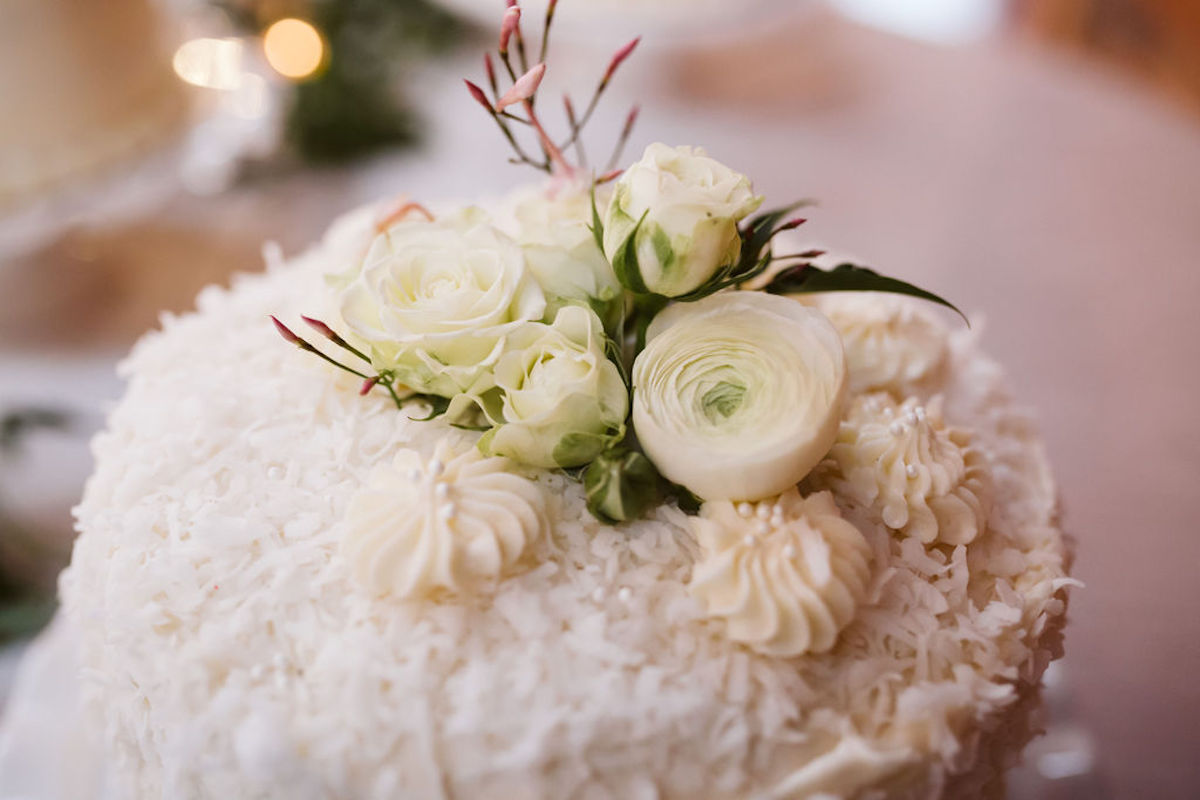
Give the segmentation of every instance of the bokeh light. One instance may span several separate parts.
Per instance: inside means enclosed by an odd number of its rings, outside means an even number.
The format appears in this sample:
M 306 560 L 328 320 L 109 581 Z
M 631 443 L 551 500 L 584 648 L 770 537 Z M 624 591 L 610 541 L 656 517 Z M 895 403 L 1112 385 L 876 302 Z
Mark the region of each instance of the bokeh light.
M 265 32 L 263 38 L 263 49 L 268 63 L 277 72 L 286 77 L 297 80 L 310 76 L 321 67 L 325 54 L 325 47 L 321 35 L 311 23 L 295 18 L 286 18 L 273 23 Z

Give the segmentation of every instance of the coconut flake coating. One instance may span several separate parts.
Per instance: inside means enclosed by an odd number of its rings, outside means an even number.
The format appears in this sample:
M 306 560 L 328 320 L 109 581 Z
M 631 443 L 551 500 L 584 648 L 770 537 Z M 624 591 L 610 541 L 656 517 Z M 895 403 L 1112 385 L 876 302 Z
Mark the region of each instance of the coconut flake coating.
M 992 472 L 996 496 L 986 532 L 968 545 L 931 547 L 891 533 L 867 512 L 837 499 L 875 551 L 867 599 L 829 653 L 786 659 L 757 655 L 728 638 L 686 589 L 698 551 L 681 511 L 669 506 L 621 529 L 598 523 L 586 513 L 582 487 L 559 474 L 538 473 L 552 530 L 534 549 L 532 567 L 479 596 L 427 602 L 373 596 L 356 581 L 339 549 L 347 503 L 376 467 L 407 447 L 429 456 L 443 438 L 468 447 L 474 435 L 436 422 L 411 422 L 382 395 L 359 398 L 355 381 L 281 343 L 266 315 L 335 317 L 322 274 L 342 270 L 364 242 L 370 216 L 361 214 L 341 223 L 325 243 L 290 263 L 200 294 L 198 313 L 164 319 L 164 330 L 143 338 L 123 367 L 130 388 L 94 445 L 98 465 L 78 512 L 81 534 L 62 586 L 64 614 L 78 633 L 85 705 L 117 786 L 129 797 L 212 798 L 802 798 L 826 791 L 840 796 L 937 797 L 957 774 L 997 760 L 984 734 L 1018 708 L 1055 652 L 1065 603 L 1066 551 L 1056 520 L 1055 490 L 1034 428 L 1011 406 L 999 371 L 963 332 L 951 336 L 952 365 L 943 386 L 948 422 L 969 429 Z

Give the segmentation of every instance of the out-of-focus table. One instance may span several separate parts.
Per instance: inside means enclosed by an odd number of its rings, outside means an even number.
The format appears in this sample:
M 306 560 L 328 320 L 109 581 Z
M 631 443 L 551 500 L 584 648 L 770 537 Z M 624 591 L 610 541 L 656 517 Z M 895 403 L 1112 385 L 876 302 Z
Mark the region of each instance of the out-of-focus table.
M 1156 98 L 1147 88 L 1090 65 L 1010 40 L 962 49 L 938 49 L 871 32 L 805 12 L 747 41 L 634 59 L 608 99 L 611 130 L 635 95 L 648 106 L 634 142 L 704 143 L 712 154 L 756 178 L 758 188 L 776 203 L 801 194 L 822 199 L 808 226 L 816 240 L 953 297 L 983 329 L 984 345 L 1008 366 L 1015 390 L 1038 412 L 1060 480 L 1069 528 L 1078 538 L 1076 573 L 1088 586 L 1073 593 L 1066 659 L 1075 712 L 1098 739 L 1101 772 L 1111 797 L 1192 798 L 1200 795 L 1196 724 L 1200 715 L 1200 546 L 1194 502 L 1200 495 L 1200 168 L 1200 121 Z M 426 84 L 432 130 L 424 153 L 381 160 L 351 171 L 266 180 L 217 200 L 178 199 L 145 224 L 178 234 L 147 253 L 147 236 L 126 233 L 130 259 L 98 279 L 89 248 L 113 233 L 82 234 L 0 277 L 0 349 L 38 344 L 123 346 L 131 331 L 151 323 L 158 305 L 186 305 L 197 284 L 230 270 L 255 268 L 256 240 L 274 235 L 290 253 L 318 234 L 329 217 L 354 203 L 403 190 L 420 197 L 468 197 L 500 190 L 523 174 L 505 166 L 503 145 L 449 71 Z M 91 275 L 97 289 L 63 301 L 53 286 L 70 275 Z M 29 296 L 39 261 L 59 262 L 63 271 Z M 123 321 L 71 317 L 71 304 L 94 313 L 96 298 Z M 154 276 L 148 283 L 127 277 L 128 263 Z

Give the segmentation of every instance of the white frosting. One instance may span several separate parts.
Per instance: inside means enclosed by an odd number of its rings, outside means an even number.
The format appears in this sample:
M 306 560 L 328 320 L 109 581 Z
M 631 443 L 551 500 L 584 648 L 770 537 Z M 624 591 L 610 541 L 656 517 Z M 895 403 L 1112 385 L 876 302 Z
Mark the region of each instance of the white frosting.
M 939 403 L 926 407 L 913 397 L 898 405 L 886 394 L 858 398 L 847 414 L 818 483 L 829 482 L 840 493 L 877 512 L 886 526 L 927 543 L 965 544 L 974 540 L 984 529 L 992 499 L 991 481 L 982 455 L 970 445 L 971 437 L 967 432 L 945 427 Z
M 699 551 L 685 514 L 667 505 L 628 525 L 605 526 L 587 514 L 582 486 L 558 472 L 529 472 L 544 498 L 550 533 L 528 551 L 529 567 L 497 582 L 487 595 L 460 594 L 451 602 L 407 602 L 363 590 L 340 555 L 349 500 L 402 448 L 418 452 L 426 466 L 444 439 L 469 448 L 473 436 L 438 421 L 412 422 L 383 396 L 358 397 L 357 381 L 280 343 L 265 315 L 320 312 L 329 292 L 322 278 L 346 251 L 333 246 L 199 298 L 200 313 L 165 319 L 165 331 L 144 338 L 122 368 L 130 387 L 94 445 L 97 467 L 78 511 L 81 534 L 63 584 L 63 613 L 77 632 L 87 726 L 105 746 L 118 796 L 212 798 L 439 797 L 752 798 L 832 792 L 844 797 L 892 795 L 897 776 L 866 768 L 819 772 L 812 790 L 788 780 L 851 737 L 889 758 L 908 758 L 903 780 L 926 781 L 935 797 L 943 775 L 969 766 L 977 733 L 1010 707 L 1021 681 L 1034 681 L 1055 652 L 1052 635 L 1064 612 L 1065 551 L 1055 518 L 1055 492 L 1036 433 L 1008 399 L 1000 371 L 959 334 L 946 387 L 946 414 L 989 456 L 996 499 L 986 533 L 964 546 L 926 548 L 916 538 L 896 536 L 837 487 L 834 498 L 874 551 L 868 595 L 831 650 L 790 659 L 764 655 L 730 639 L 687 589 Z
M 428 462 L 415 449 L 401 449 L 390 464 L 377 468 L 366 485 L 350 499 L 342 548 L 355 578 L 374 594 L 392 594 L 401 598 L 421 598 L 443 589 L 458 593 L 471 590 L 479 582 L 493 582 L 513 568 L 524 553 L 545 534 L 545 510 L 541 489 L 533 482 L 513 472 L 514 465 L 505 458 L 484 458 L 473 448 L 456 455 L 444 440 Z
M 946 330 L 919 301 L 890 295 L 851 292 L 820 295 L 810 301 L 826 314 L 842 337 L 847 364 L 849 388 L 852 393 L 886 390 L 901 399 L 914 394 L 925 394 L 943 378 L 949 362 L 949 338 Z
M 870 545 L 854 525 L 843 519 L 828 491 L 804 498 L 793 488 L 773 501 L 734 504 L 726 501 L 706 503 L 691 525 L 703 552 L 690 581 L 690 591 L 706 605 L 709 615 L 724 619 L 728 636 L 764 654 L 787 657 L 829 651 L 866 594 L 872 554 Z

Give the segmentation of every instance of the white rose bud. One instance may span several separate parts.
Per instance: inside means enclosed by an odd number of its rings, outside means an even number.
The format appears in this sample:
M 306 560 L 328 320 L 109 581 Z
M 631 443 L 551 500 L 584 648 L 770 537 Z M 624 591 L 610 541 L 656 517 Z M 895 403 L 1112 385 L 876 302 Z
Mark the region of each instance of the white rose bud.
M 640 444 L 662 475 L 706 500 L 753 501 L 776 495 L 797 484 L 829 451 L 837 435 L 846 376 L 842 344 L 836 330 L 819 311 L 783 297 L 757 292 L 727 291 L 694 302 L 671 305 L 654 319 L 648 330 L 648 343 L 634 363 L 632 421 Z
M 348 326 L 369 344 L 375 368 L 393 370 L 401 383 L 419 391 L 448 397 L 484 391 L 490 386 L 490 369 L 503 352 L 504 336 L 527 321 L 541 319 L 545 309 L 545 297 L 535 280 L 528 273 L 524 255 L 517 243 L 471 213 L 447 220 L 402 222 L 376 237 L 355 280 L 343 291 L 341 313 Z
M 754 195 L 748 178 L 707 157 L 702 149 L 651 144 L 640 161 L 628 168 L 617 182 L 604 219 L 603 248 L 622 284 L 633 291 L 678 298 L 708 284 L 722 269 L 736 263 L 742 250 L 737 224 L 761 205 L 762 197 Z
M 484 435 L 479 445 L 485 454 L 506 456 L 529 465 L 549 468 L 578 466 L 591 460 L 606 448 L 624 437 L 624 423 L 628 410 L 628 392 L 617 367 L 606 357 L 605 338 L 598 316 L 583 306 L 564 306 L 551 324 L 527 323 L 509 335 L 506 349 L 493 369 L 497 389 L 484 405 L 496 427 Z

